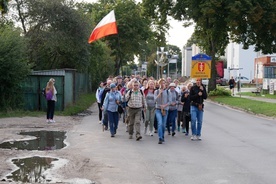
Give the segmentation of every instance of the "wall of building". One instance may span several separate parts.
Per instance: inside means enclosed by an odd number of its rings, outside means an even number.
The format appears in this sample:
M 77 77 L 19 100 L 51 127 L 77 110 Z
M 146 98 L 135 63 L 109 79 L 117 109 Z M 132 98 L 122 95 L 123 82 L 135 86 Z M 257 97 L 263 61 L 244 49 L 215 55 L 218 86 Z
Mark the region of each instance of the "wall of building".
M 254 60 L 257 56 L 257 52 L 254 51 L 254 47 L 250 46 L 247 50 L 243 49 L 241 44 L 233 43 L 229 43 L 229 44 L 226 49 L 227 63 L 227 68 L 232 70 L 226 72 L 229 74 L 224 76 L 226 77 L 224 78 L 229 79 L 232 75 L 234 78 L 240 75 L 241 73 L 241 76 L 244 76 L 250 79 L 250 80 L 254 79 Z
M 192 51 L 192 47 L 183 47 L 182 52 L 182 69 L 181 74 L 182 76 L 186 76 L 187 77 L 191 75 L 191 65 Z

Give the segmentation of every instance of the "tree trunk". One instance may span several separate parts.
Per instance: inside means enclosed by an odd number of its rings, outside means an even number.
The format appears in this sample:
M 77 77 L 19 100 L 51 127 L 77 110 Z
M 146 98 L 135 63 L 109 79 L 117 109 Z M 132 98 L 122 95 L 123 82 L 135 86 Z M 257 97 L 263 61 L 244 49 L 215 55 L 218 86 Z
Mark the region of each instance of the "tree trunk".
M 209 53 L 212 59 L 211 64 L 211 77 L 209 81 L 208 88 L 208 92 L 212 91 L 212 90 L 216 89 L 216 73 L 217 75 L 216 66 L 216 61 L 215 52 L 216 54 L 215 44 L 212 38 L 210 38 L 209 43 L 210 41 L 209 52 Z

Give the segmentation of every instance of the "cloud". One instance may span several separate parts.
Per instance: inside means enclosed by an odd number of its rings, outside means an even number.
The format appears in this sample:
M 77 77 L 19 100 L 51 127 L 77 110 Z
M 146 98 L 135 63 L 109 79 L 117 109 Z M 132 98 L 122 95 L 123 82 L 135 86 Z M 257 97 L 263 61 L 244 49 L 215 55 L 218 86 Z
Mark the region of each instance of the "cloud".
M 177 46 L 181 49 L 187 42 L 188 39 L 190 38 L 194 31 L 194 26 L 192 25 L 188 27 L 187 28 L 183 27 L 183 22 L 178 21 L 173 19 L 170 19 L 169 21 L 171 25 L 171 27 L 166 36 L 168 44 L 172 45 L 176 45 Z

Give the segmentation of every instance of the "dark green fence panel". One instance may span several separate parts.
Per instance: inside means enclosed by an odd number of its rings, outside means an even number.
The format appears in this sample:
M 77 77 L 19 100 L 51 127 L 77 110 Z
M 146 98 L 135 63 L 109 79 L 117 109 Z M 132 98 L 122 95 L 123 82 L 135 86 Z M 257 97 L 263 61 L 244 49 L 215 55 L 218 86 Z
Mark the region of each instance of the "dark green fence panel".
M 77 73 L 76 74 L 75 81 L 75 85 L 76 99 L 78 99 L 81 94 L 88 93 L 89 83 L 89 78 L 87 74 Z
M 70 71 L 66 71 L 65 75 L 64 86 L 64 101 L 65 107 L 69 105 L 72 105 L 75 101 L 74 96 L 74 92 L 73 88 L 74 84 L 74 79 L 75 71 L 71 70 Z
M 34 71 L 32 75 L 28 76 L 26 80 L 22 83 L 22 87 L 24 96 L 24 109 L 34 111 L 34 110 L 45 111 L 47 110 L 47 101 L 42 94 L 43 89 L 46 88 L 47 83 L 51 77 L 55 79 L 55 85 L 57 92 L 57 100 L 55 108 L 58 111 L 62 111 L 67 105 L 71 105 L 75 103 L 78 99 L 81 94 L 89 93 L 90 87 L 90 83 L 88 74 L 77 73 L 75 69 L 61 69 L 59 70 L 52 70 L 38 71 Z
M 39 79 L 35 76 L 29 76 L 22 85 L 23 86 L 22 89 L 24 93 L 24 109 L 34 111 L 39 109 L 39 100 L 38 100 L 40 96 L 38 92 L 39 88 Z

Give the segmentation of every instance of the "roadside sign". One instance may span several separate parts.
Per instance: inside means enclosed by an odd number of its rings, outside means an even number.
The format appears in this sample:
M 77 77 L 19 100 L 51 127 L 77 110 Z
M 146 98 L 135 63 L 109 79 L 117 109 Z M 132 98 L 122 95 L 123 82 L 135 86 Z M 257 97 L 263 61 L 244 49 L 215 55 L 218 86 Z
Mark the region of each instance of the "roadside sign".
M 191 72 L 191 77 L 194 78 L 211 78 L 211 57 L 205 54 L 198 54 L 192 57 Z

